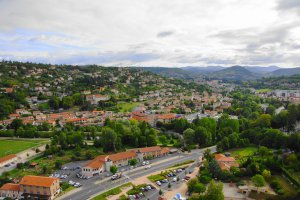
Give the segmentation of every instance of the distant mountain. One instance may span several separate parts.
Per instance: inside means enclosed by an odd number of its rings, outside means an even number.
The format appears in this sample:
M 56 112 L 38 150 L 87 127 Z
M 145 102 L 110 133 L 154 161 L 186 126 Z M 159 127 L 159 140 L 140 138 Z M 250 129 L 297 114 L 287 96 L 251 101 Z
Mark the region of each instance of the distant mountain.
M 245 68 L 241 66 L 233 66 L 220 70 L 221 71 L 211 72 L 208 76 L 208 77 L 216 79 L 229 80 L 251 80 L 260 77 L 258 74 L 251 72 Z
M 289 76 L 297 74 L 300 74 L 300 67 L 296 67 L 298 68 L 281 68 L 272 72 L 267 75 L 269 76 Z
M 196 76 L 191 73 L 191 72 L 181 69 L 183 68 L 177 68 L 159 67 L 138 67 L 138 69 L 140 69 L 144 71 L 148 71 L 157 74 L 167 77 L 179 78 L 184 79 L 192 79 Z
M 205 75 L 205 74 L 213 72 L 223 70 L 221 69 L 225 69 L 225 67 L 219 66 L 214 66 L 200 67 L 190 66 L 186 66 L 188 67 L 184 67 L 180 68 L 186 71 L 188 71 L 194 74 L 201 74 Z
M 260 67 L 262 66 L 245 66 L 244 68 L 250 71 L 251 72 L 259 74 L 265 74 L 270 73 L 276 70 L 281 69 L 280 67 L 276 66 Z

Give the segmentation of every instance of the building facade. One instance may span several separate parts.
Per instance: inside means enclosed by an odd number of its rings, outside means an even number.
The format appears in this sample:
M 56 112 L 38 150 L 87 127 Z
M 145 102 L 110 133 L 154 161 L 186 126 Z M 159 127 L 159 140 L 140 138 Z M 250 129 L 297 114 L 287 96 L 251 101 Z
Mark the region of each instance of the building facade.
M 48 177 L 38 176 L 34 176 L 28 175 L 30 176 L 24 176 L 20 182 L 20 192 L 23 193 L 24 198 L 27 199 L 31 198 L 43 200 L 52 200 L 59 194 L 60 190 L 59 178 Z

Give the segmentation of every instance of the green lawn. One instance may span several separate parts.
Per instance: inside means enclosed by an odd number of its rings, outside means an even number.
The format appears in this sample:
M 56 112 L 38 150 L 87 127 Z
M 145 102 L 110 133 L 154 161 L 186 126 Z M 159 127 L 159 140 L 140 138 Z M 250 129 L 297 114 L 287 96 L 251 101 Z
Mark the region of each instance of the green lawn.
M 257 148 L 255 147 L 247 147 L 245 148 L 241 148 L 233 149 L 229 151 L 231 153 L 231 157 L 232 156 L 238 159 L 238 158 L 243 157 L 249 156 L 254 154 L 257 150 Z
M 165 179 L 165 176 L 164 176 L 160 174 L 155 174 L 157 175 L 151 175 L 147 177 L 150 181 L 154 182 L 159 181 Z
M 118 187 L 108 190 L 108 191 L 101 194 L 91 199 L 94 200 L 104 200 L 108 199 L 105 197 L 116 195 L 121 193 L 122 192 L 122 188 L 131 186 L 133 184 L 130 182 L 125 184 L 124 184 Z
M 258 93 L 262 93 L 269 92 L 273 91 L 270 89 L 260 89 L 255 91 Z
M 2 139 L 4 140 L 0 140 L 0 157 L 2 157 L 6 155 L 18 153 L 27 149 L 37 146 L 46 142 L 48 140 L 18 140 Z
M 139 106 L 140 103 L 136 102 L 120 102 L 117 104 L 117 108 L 120 109 L 120 112 L 131 112 L 133 108 Z
M 168 169 L 182 166 L 188 165 L 196 161 L 192 160 L 188 160 L 186 161 L 185 161 L 181 163 L 176 164 L 172 166 L 168 167 Z

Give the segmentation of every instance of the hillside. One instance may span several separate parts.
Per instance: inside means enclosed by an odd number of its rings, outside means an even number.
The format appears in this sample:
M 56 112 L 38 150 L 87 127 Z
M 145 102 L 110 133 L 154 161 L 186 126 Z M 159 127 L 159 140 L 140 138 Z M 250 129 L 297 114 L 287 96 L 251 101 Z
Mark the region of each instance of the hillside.
M 225 80 L 251 80 L 255 79 L 259 77 L 259 75 L 252 72 L 251 72 L 243 67 L 239 66 L 235 66 L 227 68 L 226 68 L 222 70 L 215 72 L 210 73 L 208 76 L 209 78 Z
M 290 75 L 300 74 L 300 67 L 296 67 L 298 68 L 282 68 L 274 71 L 268 74 L 268 76 L 292 76 Z
M 181 68 L 176 68 L 158 67 L 140 67 L 136 69 L 139 69 L 145 71 L 151 72 L 165 77 L 179 78 L 184 79 L 192 79 L 196 76 L 194 74 L 188 71 L 184 70 Z
M 281 69 L 280 67 L 274 66 L 263 67 L 259 66 L 245 66 L 244 68 L 250 71 L 251 72 L 258 74 L 263 74 L 270 73 L 279 69 Z

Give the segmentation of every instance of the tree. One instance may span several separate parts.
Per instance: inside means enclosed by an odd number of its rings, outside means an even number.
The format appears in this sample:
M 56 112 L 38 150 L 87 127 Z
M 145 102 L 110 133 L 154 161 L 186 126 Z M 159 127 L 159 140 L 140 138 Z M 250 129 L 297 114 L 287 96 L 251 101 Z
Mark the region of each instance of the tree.
M 115 151 L 116 151 L 117 134 L 116 133 L 114 130 L 108 127 L 103 127 L 102 130 L 102 135 L 101 135 L 103 150 L 104 152 Z
M 266 180 L 270 180 L 271 178 L 271 172 L 270 171 L 265 169 L 264 171 L 263 169 L 262 175 L 265 179 Z
M 211 173 L 214 178 L 218 178 L 218 180 L 221 176 L 222 175 L 222 171 L 218 163 L 215 159 L 213 159 L 209 162 L 208 167 L 210 173 Z
M 194 187 L 194 192 L 197 193 L 204 193 L 206 190 L 206 186 L 205 185 L 201 183 L 197 183 Z
M 201 126 L 198 126 L 195 130 L 195 140 L 199 145 L 200 146 L 207 146 L 211 143 L 212 139 L 212 137 L 211 133 L 207 131 L 207 129 Z
M 110 171 L 112 174 L 116 174 L 118 170 L 117 166 L 114 165 L 110 167 Z
M 56 160 L 55 163 L 55 167 L 56 169 L 60 169 L 61 168 L 63 163 L 62 160 Z
M 159 137 L 159 140 L 163 145 L 167 145 L 167 140 L 168 142 L 166 135 L 162 135 Z
M 251 178 L 251 180 L 256 187 L 262 187 L 266 185 L 266 182 L 263 176 L 258 174 L 254 176 Z
M 62 102 L 63 109 L 64 108 L 66 109 L 70 108 L 74 105 L 74 101 L 72 97 L 70 96 L 65 96 L 67 97 L 63 97 Z
M 189 180 L 187 184 L 188 190 L 189 193 L 193 193 L 195 188 L 195 186 L 198 182 L 198 179 L 197 178 L 193 178 Z
M 162 195 L 163 193 L 161 189 L 159 191 L 159 195 Z
M 49 101 L 48 102 L 48 103 L 51 108 L 57 110 L 55 109 L 59 109 L 60 101 L 58 97 L 52 96 L 54 97 L 51 97 Z
M 16 131 L 17 129 L 18 131 L 18 127 L 19 129 L 22 125 L 23 124 L 21 119 L 14 119 L 10 125 L 10 127 Z
M 195 132 L 193 129 L 189 128 L 187 129 L 183 132 L 183 134 L 184 140 L 186 145 L 189 145 L 194 144 Z
M 203 200 L 224 200 L 223 188 L 223 184 L 220 182 L 217 183 L 213 180 L 212 180 L 209 185 L 207 189 L 207 192 L 203 195 L 200 196 L 200 199 Z
M 138 163 L 137 159 L 134 158 L 128 161 L 129 165 L 134 166 Z

